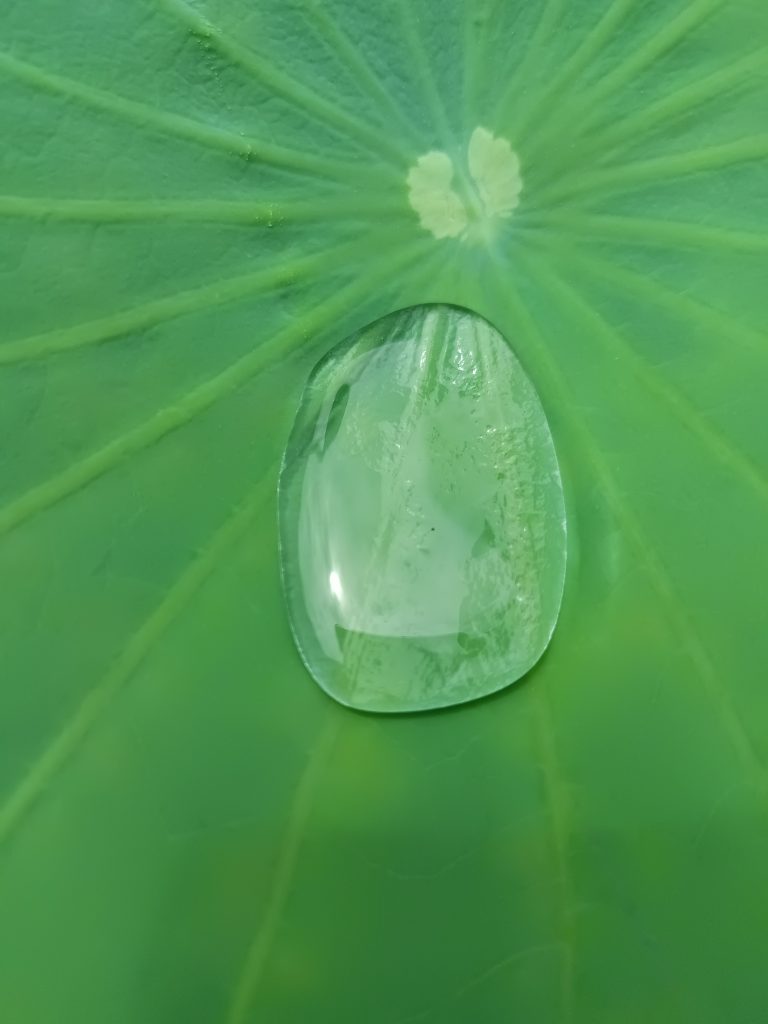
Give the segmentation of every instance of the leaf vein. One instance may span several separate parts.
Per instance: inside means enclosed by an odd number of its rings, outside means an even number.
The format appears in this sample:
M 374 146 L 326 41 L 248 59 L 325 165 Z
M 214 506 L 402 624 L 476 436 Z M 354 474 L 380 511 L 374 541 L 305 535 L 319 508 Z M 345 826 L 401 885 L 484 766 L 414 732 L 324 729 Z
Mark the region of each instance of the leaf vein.
M 299 110 L 312 112 L 315 116 L 338 132 L 362 141 L 371 153 L 383 156 L 399 167 L 406 159 L 399 147 L 390 143 L 381 133 L 282 71 L 269 61 L 235 39 L 206 17 L 199 13 L 183 0 L 155 0 L 161 7 L 216 47 L 222 56 L 290 102 Z

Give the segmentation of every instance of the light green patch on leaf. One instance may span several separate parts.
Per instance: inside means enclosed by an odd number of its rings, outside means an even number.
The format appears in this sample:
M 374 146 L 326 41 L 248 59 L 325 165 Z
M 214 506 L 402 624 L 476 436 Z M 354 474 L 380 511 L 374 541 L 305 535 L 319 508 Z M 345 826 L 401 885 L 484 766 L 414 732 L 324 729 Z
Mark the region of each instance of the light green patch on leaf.
M 467 149 L 466 160 L 470 181 L 462 187 L 458 182 L 453 162 L 446 152 L 432 151 L 420 157 L 409 171 L 407 178 L 409 203 L 419 218 L 420 225 L 438 239 L 458 237 L 487 240 L 494 234 L 495 220 L 509 217 L 518 205 L 522 184 L 519 158 L 506 139 L 496 138 L 485 128 L 478 126 L 471 135 Z
M 477 127 L 471 136 L 468 148 L 468 166 L 477 188 L 487 217 L 508 217 L 518 205 L 522 184 L 519 158 L 506 139 L 496 138 L 485 128 Z
M 420 157 L 408 173 L 409 202 L 418 215 L 421 226 L 439 239 L 459 236 L 465 231 L 468 221 L 467 211 L 461 199 L 453 189 L 454 169 L 449 156 L 445 152 L 433 151 Z

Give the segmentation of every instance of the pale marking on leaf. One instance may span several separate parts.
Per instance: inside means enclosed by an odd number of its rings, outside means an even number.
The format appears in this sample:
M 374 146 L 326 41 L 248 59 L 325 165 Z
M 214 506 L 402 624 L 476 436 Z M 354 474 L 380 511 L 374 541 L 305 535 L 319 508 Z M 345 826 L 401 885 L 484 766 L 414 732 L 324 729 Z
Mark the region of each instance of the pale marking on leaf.
M 477 127 L 471 136 L 468 149 L 468 163 L 470 172 L 476 184 L 482 201 L 489 216 L 508 217 L 518 205 L 521 188 L 520 161 L 507 139 L 496 138 L 485 128 Z
M 433 151 L 420 157 L 408 173 L 409 201 L 414 210 L 418 213 L 421 226 L 432 233 L 435 238 L 458 237 L 466 228 L 468 220 L 464 205 L 452 186 L 454 171 L 452 162 L 446 153 Z
M 488 238 L 496 221 L 508 218 L 517 207 L 522 186 L 519 158 L 506 139 L 496 137 L 486 128 L 478 125 L 471 135 L 467 149 L 467 169 L 477 195 L 461 194 L 455 181 L 457 172 L 448 153 L 435 150 L 420 156 L 408 172 L 407 179 L 409 203 L 418 216 L 421 226 L 436 238 Z

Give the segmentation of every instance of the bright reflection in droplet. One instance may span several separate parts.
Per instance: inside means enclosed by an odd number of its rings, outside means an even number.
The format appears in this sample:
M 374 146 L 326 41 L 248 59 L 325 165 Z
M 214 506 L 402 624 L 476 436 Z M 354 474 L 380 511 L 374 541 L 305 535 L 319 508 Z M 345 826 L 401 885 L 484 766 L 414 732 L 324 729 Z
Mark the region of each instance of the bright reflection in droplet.
M 337 601 L 341 603 L 343 596 L 343 590 L 339 574 L 336 570 L 332 570 L 329 575 L 329 585 L 331 592 L 337 600 Z

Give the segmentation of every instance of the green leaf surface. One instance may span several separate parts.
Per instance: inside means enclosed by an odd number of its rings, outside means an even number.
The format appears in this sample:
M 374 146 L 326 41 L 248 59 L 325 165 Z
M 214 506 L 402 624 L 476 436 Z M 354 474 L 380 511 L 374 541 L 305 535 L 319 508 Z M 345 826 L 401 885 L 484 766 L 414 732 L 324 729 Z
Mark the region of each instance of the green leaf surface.
M 768 8 L 762 0 L 387 0 L 101 0 L 5 0 L 0 20 L 0 1011 L 9 1024 L 360 1024 L 498 1024 L 756 1024 L 765 1018 L 768 857 L 768 636 L 765 589 L 768 560 L 768 299 Z M 310 680 L 293 646 L 280 592 L 275 494 L 279 462 L 308 372 L 334 344 L 389 311 L 429 301 L 463 305 L 491 321 L 509 341 L 541 396 L 555 439 L 568 497 L 569 561 L 562 615 L 549 652 L 526 681 L 494 698 L 434 715 L 376 718 L 338 707 Z M 408 173 L 426 153 L 445 152 L 458 170 L 477 127 L 512 146 L 523 182 L 517 207 L 474 237 L 433 237 L 408 203 Z

